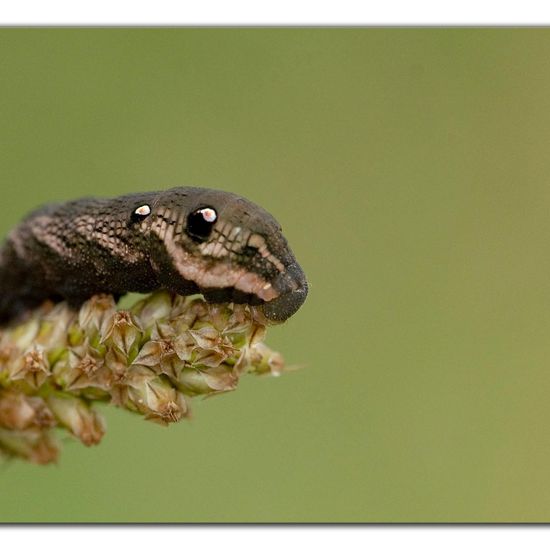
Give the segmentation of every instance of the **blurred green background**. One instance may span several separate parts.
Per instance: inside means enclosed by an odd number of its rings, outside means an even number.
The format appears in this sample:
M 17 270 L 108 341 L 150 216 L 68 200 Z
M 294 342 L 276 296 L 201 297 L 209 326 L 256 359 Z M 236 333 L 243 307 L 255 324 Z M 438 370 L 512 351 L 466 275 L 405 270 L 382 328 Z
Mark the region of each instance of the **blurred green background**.
M 91 195 L 111 195 L 183 185 L 218 187 L 242 194 L 267 208 L 278 218 L 312 285 L 307 303 L 286 325 L 271 330 L 267 342 L 283 353 L 289 363 L 308 367 L 277 379 L 244 378 L 237 393 L 194 403 L 194 419 L 165 429 L 119 410 L 104 406 L 109 432 L 95 449 L 67 440 L 58 466 L 42 467 L 11 461 L 0 468 L 0 521 L 281 522 L 550 521 L 550 29 L 285 29 L 2 29 L 0 33 L 0 100 L 1 236 L 31 209 L 42 203 Z

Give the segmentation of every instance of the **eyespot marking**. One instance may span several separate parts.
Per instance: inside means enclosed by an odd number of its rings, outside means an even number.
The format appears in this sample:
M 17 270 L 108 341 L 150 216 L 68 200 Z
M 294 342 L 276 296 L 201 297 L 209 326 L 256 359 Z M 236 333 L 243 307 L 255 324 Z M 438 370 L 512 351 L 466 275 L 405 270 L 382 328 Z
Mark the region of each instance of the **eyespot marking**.
M 145 217 L 151 214 L 151 209 L 149 205 L 148 204 L 144 204 L 144 205 L 138 207 L 134 212 L 135 215 L 141 217 Z
M 186 229 L 189 235 L 194 239 L 198 241 L 206 241 L 210 236 L 217 218 L 217 214 L 216 210 L 210 207 L 203 207 L 196 210 L 189 215 L 187 219 L 187 225 Z
M 200 209 L 198 212 L 199 213 L 203 216 L 204 220 L 209 223 L 213 223 L 217 220 L 217 215 L 216 211 L 212 208 L 207 207 L 207 208 Z

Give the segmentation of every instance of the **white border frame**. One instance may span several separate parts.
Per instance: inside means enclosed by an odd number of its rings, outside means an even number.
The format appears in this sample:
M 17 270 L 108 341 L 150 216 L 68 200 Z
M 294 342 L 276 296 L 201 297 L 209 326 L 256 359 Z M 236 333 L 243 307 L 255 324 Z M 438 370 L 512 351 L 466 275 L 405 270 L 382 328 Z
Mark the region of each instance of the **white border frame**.
M 449 2 L 430 0 L 388 0 L 384 1 L 336 0 L 281 0 L 269 2 L 257 0 L 90 0 L 3 0 L 0 12 L 0 24 L 9 25 L 236 25 L 320 25 L 325 26 L 358 25 L 538 25 L 550 23 L 550 3 L 538 0 L 525 0 L 519 1 L 467 0 Z

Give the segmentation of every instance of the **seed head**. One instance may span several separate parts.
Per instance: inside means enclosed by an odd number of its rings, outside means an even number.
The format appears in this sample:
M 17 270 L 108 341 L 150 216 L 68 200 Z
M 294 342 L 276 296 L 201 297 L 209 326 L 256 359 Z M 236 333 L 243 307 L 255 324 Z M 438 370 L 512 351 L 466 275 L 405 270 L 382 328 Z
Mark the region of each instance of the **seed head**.
M 54 437 L 54 430 L 66 430 L 86 445 L 98 444 L 105 431 L 104 421 L 94 408 L 95 402 L 106 402 L 139 414 L 148 420 L 165 425 L 190 417 L 190 399 L 195 396 L 210 396 L 235 390 L 242 375 L 249 373 L 278 375 L 285 369 L 282 357 L 262 343 L 267 329 L 261 316 L 253 308 L 243 305 L 209 305 L 199 296 L 182 297 L 159 291 L 140 300 L 129 309 L 117 311 L 113 297 L 97 295 L 85 303 L 78 312 L 72 311 L 65 303 L 44 305 L 36 310 L 21 324 L 0 330 L 0 453 L 43 464 L 54 461 L 58 452 Z

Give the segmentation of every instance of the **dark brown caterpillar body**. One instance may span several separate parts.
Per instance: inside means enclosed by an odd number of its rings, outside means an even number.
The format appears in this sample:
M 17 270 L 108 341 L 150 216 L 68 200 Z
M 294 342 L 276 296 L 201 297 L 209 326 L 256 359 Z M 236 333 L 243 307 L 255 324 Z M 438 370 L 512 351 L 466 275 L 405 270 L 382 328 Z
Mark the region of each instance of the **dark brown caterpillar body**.
M 247 200 L 231 193 L 194 187 L 180 187 L 165 191 L 126 195 L 112 199 L 84 199 L 46 206 L 33 212 L 10 233 L 0 253 L 0 323 L 4 324 L 47 300 L 66 300 L 74 308 L 95 294 L 108 293 L 118 297 L 128 292 L 149 292 L 161 288 L 183 295 L 202 293 L 207 301 L 246 303 L 259 306 L 267 318 L 276 322 L 283 321 L 295 313 L 305 300 L 308 289 L 306 279 L 276 221 L 268 212 Z

